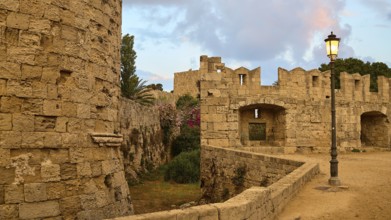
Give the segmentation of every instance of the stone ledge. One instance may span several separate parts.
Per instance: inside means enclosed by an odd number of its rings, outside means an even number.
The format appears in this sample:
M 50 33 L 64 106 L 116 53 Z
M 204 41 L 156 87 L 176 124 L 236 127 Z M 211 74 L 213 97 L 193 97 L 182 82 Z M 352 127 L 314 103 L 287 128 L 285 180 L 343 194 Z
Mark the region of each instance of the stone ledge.
M 105 146 L 108 147 L 119 147 L 121 144 L 123 140 L 123 135 L 119 134 L 107 133 L 90 133 L 92 139 L 94 143 L 98 144 L 101 147 Z
M 280 160 L 285 162 L 289 161 L 292 163 L 303 164 L 287 175 L 268 187 L 263 187 L 255 186 L 248 189 L 236 196 L 222 203 L 215 203 L 206 205 L 191 207 L 186 209 L 165 211 L 144 214 L 140 215 L 126 216 L 113 219 L 114 220 L 156 220 L 201 219 L 215 220 L 258 219 L 266 220 L 275 219 L 288 202 L 295 196 L 305 183 L 311 180 L 313 176 L 319 173 L 319 164 L 292 160 L 251 152 L 207 146 L 206 150 L 225 151 L 232 151 L 243 154 L 250 154 L 254 157 L 262 158 L 264 157 L 270 160 Z

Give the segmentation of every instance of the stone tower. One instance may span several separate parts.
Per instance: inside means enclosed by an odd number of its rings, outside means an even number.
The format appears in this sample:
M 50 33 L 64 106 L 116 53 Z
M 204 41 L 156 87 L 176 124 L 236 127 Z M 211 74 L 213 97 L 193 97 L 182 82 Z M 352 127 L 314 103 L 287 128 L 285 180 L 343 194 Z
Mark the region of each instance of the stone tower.
M 122 137 L 119 133 L 118 107 L 119 103 L 119 89 L 121 22 L 122 0 L 1 0 L 0 5 L 0 219 L 37 219 L 57 217 L 59 219 L 101 219 L 132 213 L 128 187 L 124 177 L 123 165 L 119 150 Z

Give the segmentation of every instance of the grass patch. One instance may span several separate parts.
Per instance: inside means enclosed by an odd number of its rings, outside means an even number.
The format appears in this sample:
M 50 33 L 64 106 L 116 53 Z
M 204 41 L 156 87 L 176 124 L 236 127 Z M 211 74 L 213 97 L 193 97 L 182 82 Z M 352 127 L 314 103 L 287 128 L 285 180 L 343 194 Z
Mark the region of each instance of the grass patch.
M 198 201 L 201 196 L 201 191 L 198 183 L 188 184 L 179 184 L 172 182 L 164 182 L 164 169 L 161 168 L 143 176 L 142 183 L 138 185 L 132 186 L 129 187 L 130 193 L 132 200 L 135 212 L 135 214 L 140 214 L 173 209 L 173 205 L 178 207 L 183 204 L 193 201 Z

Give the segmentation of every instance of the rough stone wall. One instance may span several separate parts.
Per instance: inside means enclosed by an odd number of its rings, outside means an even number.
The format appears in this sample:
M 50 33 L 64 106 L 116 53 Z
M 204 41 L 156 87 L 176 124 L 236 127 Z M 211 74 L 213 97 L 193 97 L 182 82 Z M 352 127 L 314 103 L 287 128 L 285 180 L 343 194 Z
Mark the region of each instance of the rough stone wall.
M 181 72 L 174 73 L 174 95 L 177 97 L 188 94 L 194 97 L 199 97 L 200 93 L 200 80 L 202 75 L 209 72 L 217 72 L 221 71 L 224 67 L 224 65 L 221 61 L 221 57 L 214 57 L 200 56 L 200 66 L 199 70 L 192 70 Z
M 253 186 L 261 186 L 266 187 L 276 182 L 303 164 L 304 163 L 300 162 L 261 155 L 250 152 L 237 151 L 214 147 L 202 146 L 201 155 L 201 183 L 203 195 L 203 198 L 210 202 L 220 202 L 230 198 Z
M 137 182 L 138 178 L 138 174 L 148 172 L 168 161 L 169 156 L 169 151 L 168 147 L 164 146 L 163 141 L 162 130 L 160 124 L 160 120 L 159 111 L 157 111 L 156 107 L 144 106 L 138 104 L 130 100 L 122 98 L 120 102 L 121 133 L 124 137 L 124 142 L 122 143 L 121 150 L 124 155 L 124 162 L 126 178 L 129 183 Z
M 213 220 L 242 219 L 273 220 L 281 212 L 286 205 L 312 177 L 319 173 L 319 165 L 317 164 L 306 162 L 290 161 L 270 156 L 224 148 L 218 148 L 208 147 L 207 151 L 212 154 L 215 149 L 218 153 L 216 154 L 224 157 L 221 160 L 227 159 L 223 156 L 236 154 L 237 157 L 249 162 L 250 166 L 254 166 L 254 163 L 276 163 L 283 166 L 277 170 L 284 169 L 283 164 L 297 165 L 302 164 L 302 165 L 280 179 L 276 182 L 267 187 L 261 187 L 256 185 L 244 191 L 238 195 L 222 203 L 214 203 L 182 209 L 178 209 L 167 211 L 158 212 L 115 218 L 115 220 L 134 220 L 138 219 L 149 220 L 174 219 L 215 219 Z M 259 178 L 255 176 L 254 184 L 257 184 Z M 249 158 L 252 160 L 247 160 L 243 158 Z M 230 165 L 234 165 L 232 161 Z M 213 185 L 208 186 L 213 188 Z
M 0 196 L 0 219 L 40 219 L 44 218 L 83 219 L 98 219 L 118 216 L 131 213 L 132 209 L 119 148 L 122 138 L 118 119 L 120 56 L 119 51 L 121 35 L 121 0 L 74 1 L 60 0 L 2 0 L 0 4 Z
M 257 146 L 282 146 L 291 151 L 304 148 L 317 151 L 327 151 L 330 147 L 331 124 L 330 95 L 330 72 L 321 72 L 317 70 L 306 71 L 300 68 L 289 71 L 280 68 L 278 72 L 278 86 L 260 86 L 260 68 L 249 70 L 242 67 L 235 70 L 225 67 L 220 68 L 220 73 L 217 68 L 224 65 L 213 64 L 216 68 L 201 74 L 201 141 L 202 145 L 229 147 L 256 145 L 253 141 L 249 142 L 246 138 L 248 125 L 249 111 L 259 110 L 259 114 L 266 117 L 257 120 L 267 122 L 267 141 L 259 141 Z M 376 136 L 376 139 L 382 139 L 385 144 L 376 147 L 390 147 L 391 126 L 386 122 L 382 125 L 386 132 L 376 132 L 361 129 L 361 116 L 371 112 L 384 117 L 386 121 L 391 117 L 390 107 L 390 79 L 380 76 L 378 80 L 379 92 L 369 92 L 369 75 L 363 76 L 356 74 L 341 73 L 341 89 L 336 90 L 337 134 L 337 142 L 340 150 L 358 148 L 362 146 L 361 136 Z M 206 65 L 207 61 L 201 61 L 200 70 Z M 208 60 L 202 56 L 201 60 Z

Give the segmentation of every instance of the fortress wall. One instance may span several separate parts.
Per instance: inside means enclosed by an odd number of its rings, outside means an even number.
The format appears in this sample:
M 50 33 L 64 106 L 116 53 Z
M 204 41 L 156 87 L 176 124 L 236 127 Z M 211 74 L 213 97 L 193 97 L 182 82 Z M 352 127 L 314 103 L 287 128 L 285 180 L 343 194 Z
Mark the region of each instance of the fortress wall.
M 244 190 L 249 188 L 252 186 L 261 186 L 266 187 L 273 184 L 302 165 L 304 163 L 274 157 L 270 157 L 263 155 L 254 153 L 216 147 L 202 146 L 201 155 L 201 184 L 204 198 L 209 202 L 220 202 L 240 193 Z
M 200 71 L 196 70 L 192 71 L 191 69 L 190 71 L 177 73 L 174 74 L 174 95 L 178 97 L 183 95 L 188 94 L 194 97 L 197 97 L 199 93 L 199 89 L 198 86 L 201 75 Z
M 221 63 L 221 57 L 208 57 L 204 55 L 200 57 L 200 66 L 199 70 L 192 70 L 181 72 L 174 73 L 174 95 L 177 97 L 187 94 L 189 94 L 194 97 L 199 97 L 200 93 L 200 80 L 204 73 L 212 72 L 217 73 L 224 70 L 224 63 Z
M 159 111 L 153 107 L 147 106 L 143 106 L 131 100 L 120 98 L 120 114 L 121 122 L 120 120 L 121 133 L 124 138 L 124 140 L 121 146 L 121 150 L 124 156 L 124 163 L 126 179 L 130 183 L 138 181 L 138 174 L 148 172 L 168 161 L 169 153 L 169 149 L 163 143 L 163 136 L 160 121 Z
M 119 147 L 123 139 L 120 131 L 118 110 L 119 106 L 119 95 L 121 4 L 120 0 L 91 1 L 17 0 L 0 1 L 0 191 L 0 219 L 39 219 L 43 218 L 86 219 L 100 219 L 133 213 Z
M 279 81 L 277 86 L 260 86 L 258 80 L 254 75 L 260 72 L 256 69 L 251 71 L 242 67 L 235 70 L 225 67 L 223 71 L 219 73 L 212 72 L 203 74 L 201 78 L 201 142 L 206 145 L 225 147 L 245 146 L 249 142 L 243 141 L 243 129 L 242 108 L 259 108 L 259 112 L 268 111 L 269 106 L 280 107 L 285 110 L 284 130 L 273 131 L 273 129 L 282 129 L 277 127 L 268 130 L 276 134 L 285 133 L 285 140 L 277 145 L 273 141 L 273 134 L 267 135 L 267 140 L 261 141 L 259 145 L 293 147 L 298 149 L 307 148 L 311 150 L 327 152 L 330 146 L 331 103 L 330 90 L 330 72 L 321 73 L 317 70 L 306 71 L 300 68 L 289 71 L 279 68 Z M 361 114 L 368 112 L 377 112 L 378 117 L 389 116 L 389 79 L 382 77 L 378 77 L 379 92 L 369 92 L 369 75 L 362 76 L 358 74 L 341 73 L 341 88 L 336 90 L 337 136 L 339 150 L 349 150 L 362 146 Z M 390 140 L 389 136 L 391 127 L 383 124 L 389 131 L 383 134 L 370 132 L 369 136 L 375 136 L 379 139 Z M 250 78 L 241 85 L 240 80 L 241 75 Z M 388 147 L 383 145 L 378 147 Z
M 201 150 L 203 155 L 202 159 L 206 159 L 206 163 L 201 163 L 203 166 L 202 176 L 208 180 L 210 170 L 217 174 L 212 177 L 215 179 L 223 180 L 227 170 L 232 174 L 233 169 L 243 162 L 250 168 L 259 167 L 257 171 L 264 174 L 247 174 L 245 179 L 246 187 L 252 187 L 221 203 L 214 203 L 182 209 L 158 212 L 115 218 L 115 220 L 134 220 L 138 219 L 149 220 L 172 219 L 213 219 L 217 220 L 236 219 L 247 219 L 266 220 L 275 219 L 289 201 L 296 195 L 299 190 L 319 172 L 319 165 L 314 163 L 293 161 L 250 152 L 207 146 L 202 146 Z M 259 176 L 264 176 L 266 171 L 272 175 L 281 175 L 282 178 L 267 187 L 260 187 Z M 225 190 L 219 188 L 220 184 L 212 185 L 204 185 L 203 189 L 211 191 L 220 192 Z M 225 178 L 227 185 L 232 184 L 231 179 Z M 286 171 L 290 173 L 286 175 L 283 175 Z

